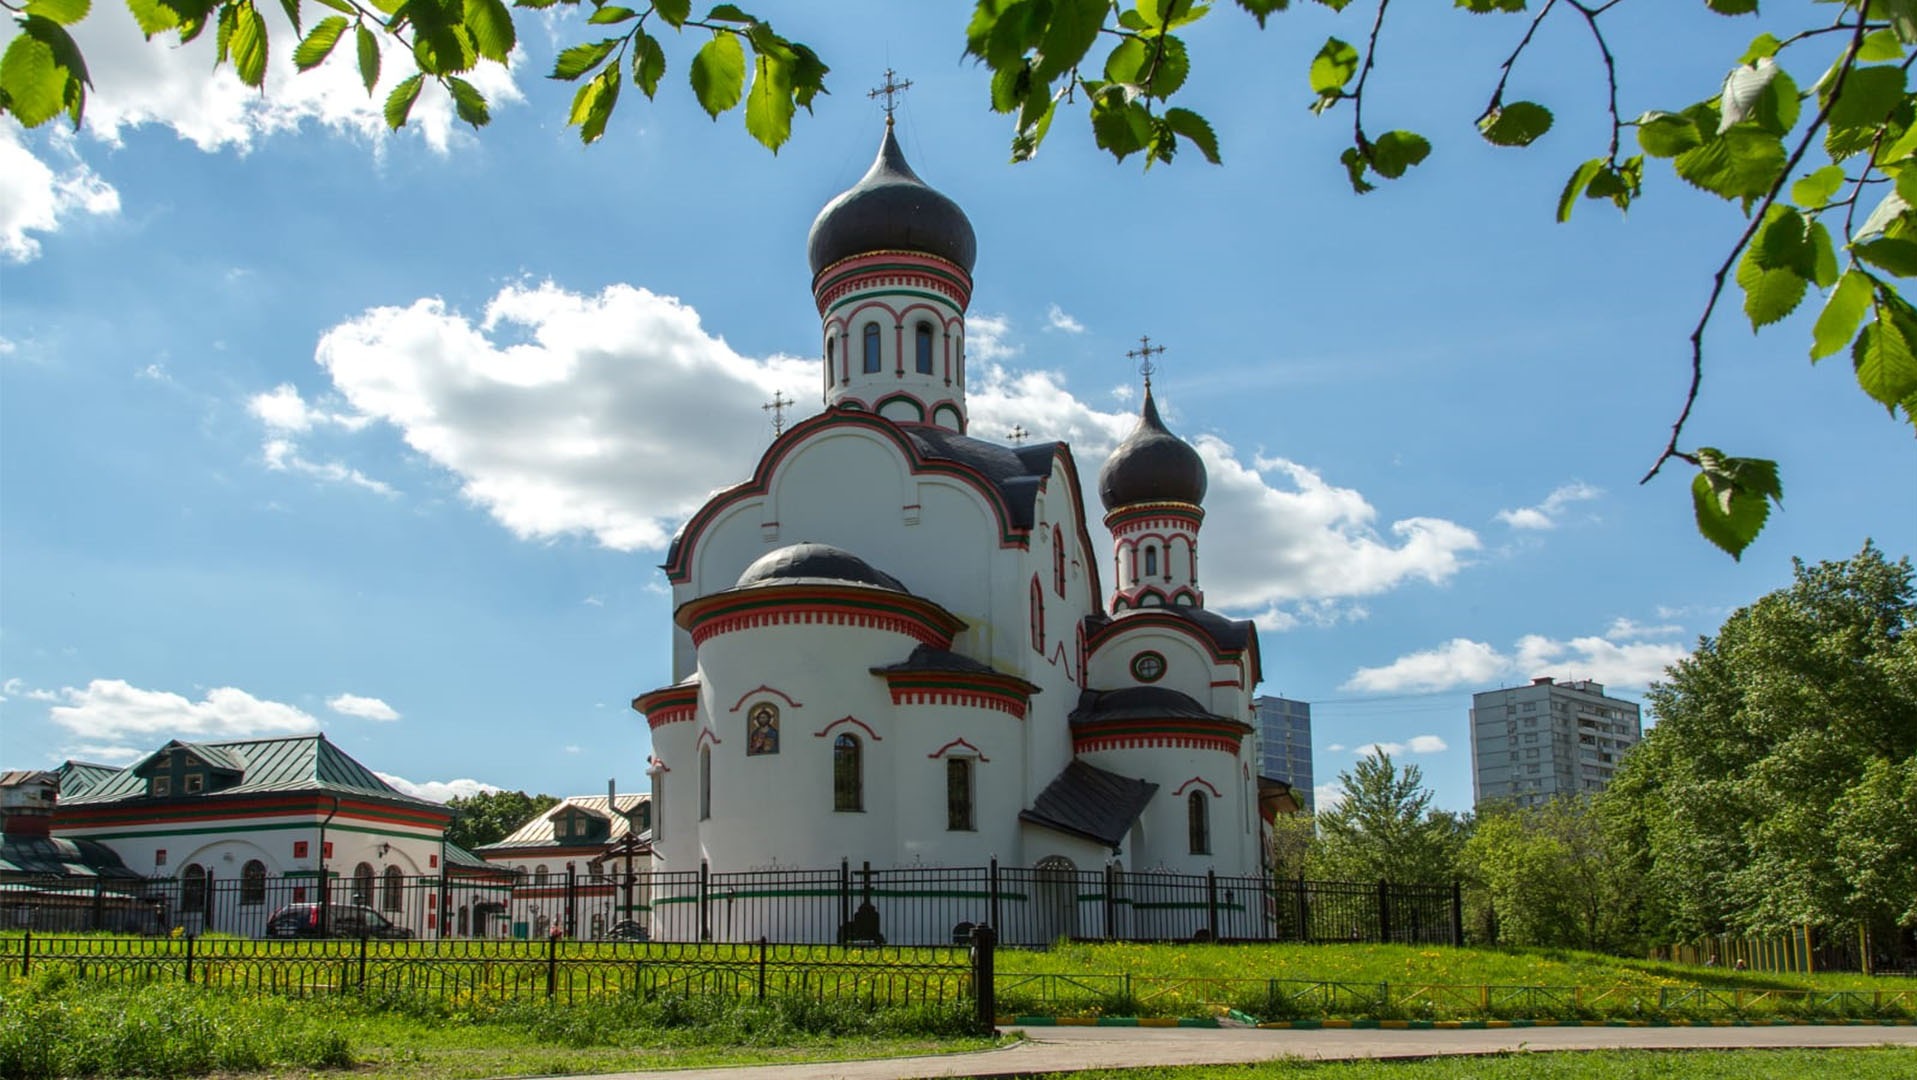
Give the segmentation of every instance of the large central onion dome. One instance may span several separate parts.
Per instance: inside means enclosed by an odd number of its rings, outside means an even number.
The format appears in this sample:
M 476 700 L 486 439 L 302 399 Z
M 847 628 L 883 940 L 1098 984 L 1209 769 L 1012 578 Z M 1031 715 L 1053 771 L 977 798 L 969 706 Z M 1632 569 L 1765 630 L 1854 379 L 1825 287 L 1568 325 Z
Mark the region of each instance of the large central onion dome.
M 1147 383 L 1140 422 L 1136 430 L 1117 447 L 1100 470 L 1099 483 L 1100 498 L 1107 511 L 1140 503 L 1168 501 L 1199 505 L 1209 485 L 1206 470 L 1196 450 L 1170 432 L 1160 419 L 1150 388 Z
M 888 121 L 878 156 L 869 171 L 856 185 L 831 200 L 814 221 L 808 240 L 809 263 L 815 275 L 828 266 L 849 257 L 884 250 L 902 250 L 932 255 L 956 264 L 970 274 L 976 258 L 976 238 L 969 220 L 953 200 L 925 184 L 908 166 Z
M 903 593 L 909 592 L 896 578 L 875 568 L 856 555 L 831 545 L 805 542 L 781 548 L 762 556 L 745 569 L 734 588 L 813 582 L 848 583 Z

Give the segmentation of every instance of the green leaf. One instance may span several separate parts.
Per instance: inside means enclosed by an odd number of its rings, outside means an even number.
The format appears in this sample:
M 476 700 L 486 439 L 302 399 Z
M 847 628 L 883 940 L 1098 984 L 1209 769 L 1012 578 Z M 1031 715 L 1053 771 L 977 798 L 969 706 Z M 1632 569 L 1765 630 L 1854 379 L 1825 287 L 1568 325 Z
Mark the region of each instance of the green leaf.
M 1132 153 L 1144 149 L 1151 134 L 1150 115 L 1143 105 L 1129 98 L 1121 87 L 1108 87 L 1093 100 L 1091 120 L 1096 144 L 1120 161 Z
M 1773 57 L 1782 46 L 1782 42 L 1772 34 L 1765 32 L 1754 38 L 1739 62 L 1743 64 L 1751 64 L 1760 59 Z
M 1677 156 L 1674 166 L 1679 176 L 1695 186 L 1728 199 L 1754 200 L 1767 192 L 1785 165 L 1786 155 L 1780 138 L 1748 122 L 1726 130 L 1720 136 Z
M 1866 35 L 1860 46 L 1857 55 L 1859 61 L 1870 63 L 1893 62 L 1903 59 L 1903 46 L 1894 31 L 1887 29 L 1879 29 Z
M 1108 55 L 1104 71 L 1107 81 L 1141 86 L 1147 96 L 1160 99 L 1169 97 L 1183 85 L 1190 71 L 1189 57 L 1182 39 L 1167 34 L 1163 39 L 1132 38 L 1126 41 Z
M 1552 127 L 1553 118 L 1550 110 L 1533 102 L 1519 101 L 1489 111 L 1479 118 L 1478 125 L 1484 138 L 1493 145 L 1520 147 L 1527 146 L 1548 131 Z
M 1713 448 L 1701 448 L 1696 455 L 1701 470 L 1692 483 L 1695 517 L 1699 532 L 1707 539 L 1737 559 L 1761 531 L 1767 519 L 1771 502 L 1781 503 L 1781 490 L 1775 462 L 1762 459 L 1730 458 Z
M 1048 83 L 1080 63 L 1096 40 L 1109 8 L 1108 0 L 1054 0 L 1051 16 L 1039 41 L 1035 73 L 1039 81 Z
M 786 65 L 774 57 L 762 54 L 756 58 L 754 78 L 745 111 L 745 121 L 748 133 L 774 153 L 789 139 L 792 119 L 796 110 Z
M 706 21 L 719 21 L 745 24 L 757 21 L 755 18 L 735 5 L 727 3 L 717 5 L 711 9 L 706 17 Z
M 1021 112 L 1020 123 L 1013 140 L 1011 163 L 1018 163 L 1032 158 L 1047 135 L 1056 111 L 1057 104 L 1064 94 L 1062 90 L 1050 97 L 1042 108 L 1034 109 L 1038 99 L 1034 98 L 1028 99 L 1026 109 Z
M 1216 165 L 1221 163 L 1217 138 L 1209 123 L 1200 115 L 1187 109 L 1174 107 L 1167 110 L 1165 118 L 1171 129 L 1194 145 L 1209 162 Z
M 593 79 L 582 85 L 575 96 L 568 123 L 579 125 L 582 143 L 590 144 L 602 136 L 617 101 L 621 85 L 620 70 L 616 65 L 610 65 Z
M 1827 122 L 1834 134 L 1845 129 L 1873 128 L 1885 122 L 1905 100 L 1905 74 L 1901 66 L 1895 65 L 1853 67 L 1845 76 L 1838 96 L 1830 105 Z
M 448 76 L 447 85 L 453 99 L 456 113 L 460 119 L 477 128 L 486 125 L 490 119 L 488 103 L 482 93 L 466 81 L 456 76 Z
M 1873 295 L 1873 283 L 1867 274 L 1853 269 L 1845 271 L 1815 322 L 1812 333 L 1813 339 L 1810 357 L 1814 362 L 1836 353 L 1852 341 L 1866 312 L 1870 309 Z
M 1362 194 L 1375 190 L 1375 186 L 1366 179 L 1368 164 L 1364 154 L 1357 147 L 1348 147 L 1340 154 L 1340 161 L 1345 167 L 1349 181 L 1355 193 Z
M 1853 345 L 1852 353 L 1858 385 L 1871 397 L 1893 410 L 1917 392 L 1917 352 L 1913 352 L 1913 342 L 1917 340 L 1917 314 L 1900 301 L 1885 303 L 1891 297 L 1880 295 L 1876 310 L 1876 321 L 1866 326 Z
M 464 21 L 474 48 L 481 57 L 504 64 L 516 44 L 516 30 L 509 11 L 502 0 L 464 0 Z
M 1646 153 L 1658 158 L 1672 158 L 1703 143 L 1703 137 L 1692 117 L 1680 114 L 1664 112 L 1646 112 L 1636 121 L 1638 142 Z
M 744 90 L 745 61 L 743 49 L 734 34 L 715 33 L 714 37 L 694 55 L 689 74 L 690 83 L 701 106 L 713 118 L 737 105 Z
M 1720 94 L 1721 132 L 1737 123 L 1752 119 L 1759 100 L 1767 86 L 1781 70 L 1771 58 L 1765 57 L 1752 63 L 1735 67 L 1725 78 Z
M 1823 207 L 1844 184 L 1844 174 L 1840 166 L 1830 165 L 1816 170 L 1793 184 L 1791 191 L 1792 200 L 1807 210 Z
M 1265 27 L 1268 16 L 1275 12 L 1285 10 L 1289 4 L 1289 0 L 1236 0 L 1239 7 L 1251 15 L 1257 22 L 1261 30 Z
M 70 88 L 74 81 L 74 72 L 61 61 L 58 41 L 63 38 L 71 48 L 71 39 L 60 25 L 40 16 L 26 16 L 20 24 L 20 32 L 10 43 L 0 59 L 0 92 L 10 113 L 24 126 L 33 127 L 52 119 L 68 109 Z
M 1606 158 L 1594 158 L 1580 165 L 1571 175 L 1561 193 L 1557 211 L 1557 220 L 1561 223 L 1566 222 L 1570 219 L 1576 199 L 1585 193 L 1593 179 L 1608 166 Z
M 231 54 L 236 73 L 245 85 L 256 88 L 263 86 L 268 54 L 268 35 L 263 15 L 247 0 L 237 5 L 238 14 L 231 38 Z
M 344 16 L 334 15 L 321 20 L 295 49 L 293 57 L 296 68 L 301 71 L 310 70 L 324 61 L 334 48 L 349 24 Z
M 658 40 L 641 31 L 633 39 L 632 75 L 633 81 L 649 99 L 653 98 L 666 68 L 666 57 Z
M 1333 90 L 1341 91 L 1356 73 L 1359 63 L 1359 55 L 1355 47 L 1333 36 L 1320 49 L 1310 66 L 1310 82 L 1312 91 L 1322 96 Z
M 582 43 L 563 50 L 556 59 L 553 71 L 549 77 L 556 80 L 572 81 L 597 68 L 620 42 L 620 38 L 607 38 L 596 42 Z
M 172 6 L 159 0 L 127 0 L 127 5 L 142 33 L 150 39 L 154 34 L 173 29 L 180 25 L 180 15 Z
M 690 15 L 691 0 L 655 0 L 654 9 L 664 21 L 674 28 L 681 28 Z
M 1859 259 L 1899 277 L 1917 276 L 1917 241 L 1893 238 L 1882 238 L 1863 243 L 1853 245 L 1853 251 Z
M 417 72 L 395 85 L 389 94 L 384 105 L 384 117 L 390 129 L 396 130 L 403 127 L 423 87 L 423 76 Z
M 376 36 L 365 23 L 361 23 L 357 26 L 356 35 L 357 59 L 359 72 L 364 86 L 370 97 L 379 79 L 381 63 L 381 54 Z
M 587 22 L 594 25 L 614 24 L 638 18 L 638 13 L 629 8 L 613 5 L 607 5 L 596 10 L 588 17 Z
M 1839 273 L 1835 249 L 1829 231 L 1821 221 L 1811 219 L 1807 231 L 1807 237 L 1813 249 L 1813 269 L 1811 280 L 1819 289 L 1829 289 L 1839 280 Z
M 302 25 L 300 0 L 280 0 L 281 5 L 291 24 L 296 38 L 303 34 Z
M 45 18 L 53 22 L 69 26 L 82 20 L 89 13 L 91 0 L 28 0 L 23 9 L 25 14 Z
M 1738 15 L 1754 13 L 1758 10 L 1758 0 L 1705 0 L 1706 7 L 1719 14 L 1726 15 Z
M 1746 248 L 1737 270 L 1736 281 L 1745 293 L 1744 307 L 1754 330 L 1782 319 L 1800 304 L 1814 272 L 1814 250 L 1807 234 L 1807 220 L 1793 207 L 1773 204 L 1768 210 L 1762 223 Z
M 1031 68 L 1026 61 L 1022 61 L 1011 67 L 996 70 L 991 77 L 989 98 L 992 110 L 999 113 L 1009 113 L 1019 110 L 1031 95 L 1033 84 Z
M 1394 130 L 1379 136 L 1372 144 L 1369 163 L 1378 174 L 1388 179 L 1398 179 L 1409 169 L 1425 160 L 1431 149 L 1430 144 L 1425 138 L 1413 132 Z

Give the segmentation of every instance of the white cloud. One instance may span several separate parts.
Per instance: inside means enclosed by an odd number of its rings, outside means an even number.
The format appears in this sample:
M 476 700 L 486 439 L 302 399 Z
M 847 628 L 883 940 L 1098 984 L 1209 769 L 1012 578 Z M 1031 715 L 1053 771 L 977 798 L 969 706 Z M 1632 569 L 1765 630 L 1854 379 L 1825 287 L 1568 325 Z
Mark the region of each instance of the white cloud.
M 1444 752 L 1450 747 L 1440 736 L 1426 734 L 1414 736 L 1406 742 L 1387 741 L 1362 744 L 1351 748 L 1351 752 L 1356 756 L 1361 758 L 1380 753 L 1396 757 L 1408 754 L 1430 754 Z
M 399 720 L 401 714 L 381 699 L 346 693 L 342 693 L 327 700 L 326 705 L 334 712 L 349 716 L 376 721 L 387 722 Z
M 320 728 L 319 721 L 295 706 L 254 697 L 245 691 L 230 687 L 211 688 L 197 703 L 177 693 L 140 689 L 118 679 L 94 679 L 84 688 L 64 687 L 54 695 L 60 703 L 48 709 L 49 720 L 87 742 L 90 752 L 103 753 L 110 741 L 119 744 L 152 742 L 147 751 L 172 738 L 201 741 L 312 733 Z
M 1605 638 L 1616 641 L 1647 637 L 1667 637 L 1683 633 L 1683 626 L 1674 624 L 1647 625 L 1638 623 L 1628 617 L 1616 617 L 1603 634 Z
M 70 136 L 52 135 L 46 139 L 51 156 L 67 160 L 59 171 L 37 157 L 22 142 L 22 130 L 10 117 L 0 121 L 0 258 L 17 263 L 28 262 L 40 253 L 40 240 L 31 233 L 51 233 L 76 214 L 114 216 L 121 208 L 117 191 L 77 157 Z
M 248 411 L 271 431 L 279 433 L 305 433 L 318 426 L 333 426 L 355 432 L 370 423 L 373 418 L 362 415 L 330 411 L 307 403 L 291 383 L 282 383 L 271 391 L 253 395 L 247 402 Z
M 161 362 L 153 362 L 135 372 L 135 377 L 162 383 L 171 383 L 173 379 Z
M 1130 384 L 1120 384 L 1113 387 L 1109 392 L 1111 397 L 1120 403 L 1129 404 L 1136 396 L 1136 391 Z
M 1342 804 L 1345 799 L 1345 792 L 1335 781 L 1314 786 L 1314 813 L 1321 813 L 1333 809 Z
M 500 786 L 468 778 L 440 781 L 415 782 L 394 774 L 375 772 L 378 778 L 403 794 L 436 802 L 444 803 L 455 797 L 468 798 L 476 794 L 497 792 L 505 790 Z
M 1556 672 L 1569 678 L 1592 679 L 1609 688 L 1641 688 L 1662 677 L 1667 666 L 1690 654 L 1687 645 L 1669 641 L 1617 641 L 1595 635 L 1558 640 L 1538 635 L 1523 636 L 1509 652 L 1503 652 L 1486 643 L 1459 637 L 1433 649 L 1411 653 L 1378 667 L 1360 668 L 1340 689 L 1374 693 L 1424 693 L 1489 684 L 1500 679 L 1526 679 Z M 1677 627 L 1635 627 L 1651 637 L 1679 631 Z
M 975 313 L 965 319 L 965 351 L 970 360 L 987 363 L 1008 359 L 1022 352 L 1023 346 L 1009 342 L 1010 330 L 1009 320 L 1006 316 Z
M 1082 334 L 1085 330 L 1084 325 L 1078 320 L 1062 310 L 1058 304 L 1054 303 L 1049 305 L 1047 316 L 1049 328 L 1072 334 Z
M 1328 752 L 1341 752 L 1347 748 L 1342 744 L 1334 743 L 1327 745 L 1324 749 Z
M 390 484 L 369 477 L 357 469 L 336 461 L 315 462 L 301 455 L 296 444 L 287 439 L 269 438 L 263 445 L 262 452 L 263 460 L 269 469 L 296 473 L 327 483 L 349 483 L 388 497 L 398 494 Z
M 1440 736 L 1427 734 L 1414 736 L 1407 742 L 1407 747 L 1410 752 L 1416 754 L 1428 754 L 1444 752 L 1449 749 L 1448 745 Z
M 702 327 L 697 312 L 673 298 L 623 284 L 586 296 L 548 284 L 507 286 L 473 319 L 434 299 L 370 310 L 324 334 L 316 354 L 350 414 L 392 424 L 412 449 L 458 476 L 465 496 L 522 539 L 583 535 L 615 550 L 658 549 L 712 491 L 744 477 L 766 435 L 762 403 L 778 390 L 800 401 L 816 401 L 816 360 L 782 356 L 761 360 L 741 356 Z M 1412 516 L 1378 527 L 1376 510 L 1356 491 L 1334 486 L 1308 467 L 1276 458 L 1244 463 L 1228 443 L 1200 434 L 1193 439 L 1211 474 L 1208 517 L 1225 525 L 1206 533 L 1206 585 L 1212 607 L 1254 611 L 1269 626 L 1337 622 L 1365 616 L 1355 599 L 1417 581 L 1443 584 L 1463 568 L 1480 541 L 1472 530 L 1443 519 Z M 1138 422 L 1131 410 L 1103 412 L 1074 397 L 1056 373 L 980 362 L 968 394 L 973 430 L 990 439 L 1020 426 L 1036 439 L 1068 441 L 1087 483 L 1095 483 L 1099 463 Z M 283 435 L 312 420 L 316 410 L 288 386 L 255 397 L 251 409 Z M 974 316 L 967 322 L 974 356 L 1004 328 L 1004 319 Z M 293 445 L 269 441 L 268 464 L 303 471 Z M 633 462 L 672 460 L 672 469 L 634 469 Z
M 1572 503 L 1596 499 L 1603 494 L 1602 490 L 1581 482 L 1574 482 L 1557 487 L 1537 506 L 1501 510 L 1494 517 L 1515 529 L 1528 530 L 1549 530 L 1560 524 L 1566 510 Z
M 1352 748 L 1352 753 L 1356 756 L 1362 758 L 1378 754 L 1394 756 L 1401 756 L 1406 750 L 1405 744 L 1396 742 L 1372 742 L 1358 745 Z

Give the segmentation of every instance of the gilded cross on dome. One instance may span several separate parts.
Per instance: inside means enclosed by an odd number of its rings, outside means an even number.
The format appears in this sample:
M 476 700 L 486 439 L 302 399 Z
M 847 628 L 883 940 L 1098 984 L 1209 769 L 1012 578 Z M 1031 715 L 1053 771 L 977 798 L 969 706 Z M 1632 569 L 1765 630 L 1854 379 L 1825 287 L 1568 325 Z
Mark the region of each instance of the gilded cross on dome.
M 1139 361 L 1138 369 L 1143 377 L 1146 388 L 1150 389 L 1151 377 L 1157 369 L 1152 357 L 1162 354 L 1166 349 L 1163 345 L 1153 346 L 1148 334 L 1140 337 L 1140 347 L 1126 352 L 1127 357 Z
M 762 405 L 762 410 L 769 412 L 772 416 L 775 438 L 782 434 L 783 428 L 783 414 L 786 409 L 795 403 L 792 399 L 784 399 L 781 391 L 776 390 L 773 400 Z
M 883 108 L 887 118 L 888 127 L 893 123 L 893 115 L 897 106 L 896 97 L 913 85 L 910 80 L 898 81 L 894 70 L 888 67 L 884 74 L 884 85 L 868 92 L 868 97 L 874 99 L 885 98 Z

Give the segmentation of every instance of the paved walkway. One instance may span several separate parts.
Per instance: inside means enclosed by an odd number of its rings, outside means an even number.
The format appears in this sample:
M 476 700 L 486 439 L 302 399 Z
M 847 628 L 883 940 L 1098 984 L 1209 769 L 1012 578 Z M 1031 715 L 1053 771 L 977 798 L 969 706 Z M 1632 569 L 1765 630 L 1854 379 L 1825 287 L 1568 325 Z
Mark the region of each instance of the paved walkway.
M 1917 1027 L 1780 1026 L 1776 1027 L 1579 1027 L 1482 1030 L 1319 1030 L 1078 1028 L 1044 1027 L 1025 1029 L 1026 1040 L 998 1049 L 954 1055 L 843 1062 L 607 1074 L 595 1080 L 917 1080 L 944 1077 L 1002 1077 L 1103 1068 L 1249 1063 L 1288 1057 L 1324 1059 L 1415 1057 L 1480 1054 L 1520 1050 L 1685 1049 L 1801 1047 L 1853 1047 L 1889 1044 L 1917 1047 Z

